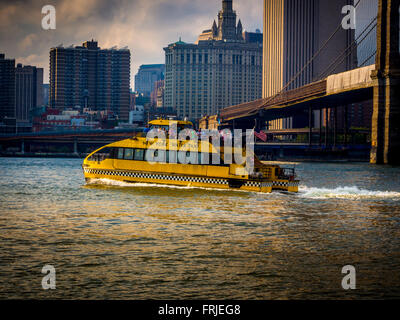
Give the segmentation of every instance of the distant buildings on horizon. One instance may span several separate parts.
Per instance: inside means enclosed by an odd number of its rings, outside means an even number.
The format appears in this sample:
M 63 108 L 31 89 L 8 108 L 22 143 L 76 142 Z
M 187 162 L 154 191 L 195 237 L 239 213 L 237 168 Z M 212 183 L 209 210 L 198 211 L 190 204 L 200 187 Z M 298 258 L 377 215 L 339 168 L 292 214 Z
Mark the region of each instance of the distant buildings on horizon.
M 14 118 L 14 120 L 16 116 L 15 93 L 15 59 L 6 59 L 4 54 L 0 53 L 0 122 L 3 122 L 5 118 Z
M 156 107 L 159 108 L 163 108 L 164 106 L 164 101 L 165 85 L 165 81 L 163 80 L 159 80 L 154 83 L 154 88 L 150 95 L 151 105 Z
M 22 122 L 31 122 L 39 116 L 35 109 L 46 106 L 59 112 L 55 118 L 60 118 L 64 111 L 76 110 L 82 115 L 84 109 L 96 112 L 105 111 L 116 116 L 120 121 L 129 121 L 129 111 L 135 110 L 136 103 L 151 108 L 156 108 L 161 112 L 174 113 L 180 118 L 187 117 L 195 121 L 205 114 L 211 114 L 226 106 L 257 99 L 261 94 L 262 33 L 258 30 L 254 33 L 244 31 L 240 20 L 236 24 L 236 14 L 232 7 L 232 1 L 222 0 L 222 9 L 218 14 L 218 26 L 215 20 L 211 29 L 202 32 L 195 44 L 187 44 L 181 41 L 173 44 L 164 49 L 169 72 L 168 79 L 165 79 L 166 64 L 153 64 L 141 65 L 135 77 L 135 93 L 130 91 L 130 52 L 128 48 L 119 49 L 115 47 L 108 49 L 101 49 L 96 40 L 86 41 L 80 46 L 57 46 L 50 49 L 49 70 L 49 84 L 43 84 L 43 69 L 32 66 L 15 65 L 15 59 L 5 59 L 4 54 L 0 56 L 1 73 L 0 122 L 5 117 Z M 47 126 L 48 118 L 40 120 Z
M 135 92 L 142 95 L 146 97 L 150 97 L 152 92 L 153 92 L 157 81 L 164 80 L 165 70 L 165 64 L 144 64 L 139 67 L 138 73 L 135 76 Z
M 337 11 L 349 1 L 345 0 L 331 1 L 264 0 L 264 33 L 245 31 L 233 8 L 233 0 L 222 0 L 222 8 L 210 28 L 202 32 L 195 43 L 185 43 L 180 39 L 164 48 L 166 64 L 145 64 L 140 66 L 134 78 L 135 92 L 130 91 L 130 51 L 127 47 L 120 49 L 114 47 L 106 50 L 99 47 L 96 40 L 86 41 L 80 46 L 65 47 L 61 45 L 50 49 L 50 83 L 43 86 L 43 68 L 16 64 L 14 59 L 6 59 L 4 54 L 0 54 L 0 123 L 9 118 L 21 123 L 32 122 L 36 109 L 48 104 L 50 108 L 59 110 L 60 115 L 73 109 L 83 114 L 83 110 L 115 116 L 121 121 L 126 122 L 144 112 L 157 109 L 161 114 L 174 112 L 179 119 L 188 118 L 195 121 L 206 115 L 215 116 L 222 108 L 272 96 L 280 91 L 292 80 L 286 89 L 294 89 L 319 79 L 329 65 L 355 39 L 354 30 L 340 30 L 324 50 L 322 54 L 309 65 L 299 77 L 293 78 L 307 63 L 323 45 L 337 25 L 338 16 L 331 13 Z M 302 127 L 304 121 L 291 118 L 270 121 L 268 128 L 272 129 Z M 357 67 L 357 56 L 356 52 L 347 57 L 334 71 L 339 72 Z M 375 8 L 376 0 L 368 0 L 361 10 L 365 11 L 364 25 Z M 361 105 L 350 110 L 355 116 L 368 106 Z M 317 126 L 322 115 L 315 112 L 314 117 Z M 135 111 L 134 117 L 130 112 Z
M 15 65 L 15 59 L 6 59 L 4 54 L 0 54 L 0 115 L 1 131 L 7 132 L 8 128 L 19 127 L 21 131 L 30 131 L 32 127 L 32 118 L 35 111 L 44 106 L 43 93 L 43 69 L 28 65 L 24 66 L 20 64 Z
M 15 71 L 15 77 L 16 117 L 17 121 L 24 122 L 31 122 L 32 116 L 32 111 L 39 107 L 44 106 L 43 99 L 43 68 L 38 68 L 34 66 L 22 66 L 22 64 L 17 64 Z
M 130 52 L 127 48 L 119 49 L 100 49 L 95 40 L 85 42 L 82 46 L 65 48 L 61 45 L 50 49 L 50 83 L 43 85 L 43 69 L 32 66 L 15 65 L 15 59 L 6 59 L 4 54 L 0 54 L 0 131 L 9 133 L 48 130 L 58 130 L 104 127 L 113 127 L 118 124 L 118 120 L 128 122 L 131 101 L 130 86 Z

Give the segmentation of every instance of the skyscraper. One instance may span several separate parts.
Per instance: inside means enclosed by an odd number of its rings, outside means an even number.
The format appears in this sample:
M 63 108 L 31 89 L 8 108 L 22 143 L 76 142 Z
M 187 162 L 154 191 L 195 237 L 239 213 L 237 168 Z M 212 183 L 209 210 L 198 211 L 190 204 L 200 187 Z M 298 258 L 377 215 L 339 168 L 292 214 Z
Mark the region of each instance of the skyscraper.
M 164 97 L 165 81 L 163 80 L 159 80 L 154 83 L 154 88 L 151 94 L 151 102 L 152 106 L 154 106 L 158 108 L 160 108 L 164 106 Z
M 6 117 L 11 118 L 15 118 L 16 114 L 15 105 L 15 59 L 5 59 L 5 54 L 0 54 L 0 122 Z
M 140 65 L 138 72 L 135 76 L 135 91 L 140 94 L 146 97 L 150 97 L 151 93 L 153 92 L 155 83 L 160 80 L 164 80 L 165 68 L 165 64 L 151 64 L 147 65 Z
M 263 97 L 267 98 L 277 93 L 291 82 L 287 89 L 293 89 L 317 80 L 329 66 L 354 40 L 354 30 L 346 30 L 341 27 L 341 22 L 343 18 L 342 9 L 345 5 L 354 3 L 349 0 L 301 0 L 264 0 L 264 32 Z M 357 55 L 355 51 L 346 57 L 333 72 L 338 73 L 357 67 Z M 317 57 L 302 71 L 300 76 L 295 77 L 321 48 L 321 54 Z M 325 47 L 325 43 L 339 26 L 339 29 Z
M 97 41 L 87 41 L 81 46 L 71 46 L 66 48 L 61 45 L 50 49 L 50 106 L 54 108 L 82 107 L 89 107 L 95 110 L 105 110 L 114 112 L 121 120 L 128 120 L 129 115 L 130 95 L 130 52 L 128 48 L 118 49 L 115 47 L 108 49 L 102 49 L 98 46 Z
M 214 21 L 211 28 L 203 31 L 198 38 L 197 42 L 193 44 L 186 43 L 181 40 L 164 48 L 166 60 L 165 91 L 165 107 L 175 109 L 179 118 L 187 117 L 193 120 L 198 119 L 205 115 L 217 114 L 220 109 L 228 106 L 250 101 L 261 98 L 262 68 L 262 44 L 253 39 L 246 41 L 243 37 L 243 29 L 241 21 L 236 22 L 237 16 L 233 9 L 231 0 L 222 0 L 222 9 L 218 14 L 218 24 Z
M 16 117 L 17 121 L 30 122 L 31 120 L 32 111 L 38 107 L 42 106 L 43 102 L 43 69 L 32 66 L 23 66 L 20 64 L 18 64 L 15 70 L 15 90 L 16 112 Z
M 48 106 L 49 102 L 49 84 L 43 84 L 43 90 L 42 94 L 43 100 L 43 104 L 46 106 Z

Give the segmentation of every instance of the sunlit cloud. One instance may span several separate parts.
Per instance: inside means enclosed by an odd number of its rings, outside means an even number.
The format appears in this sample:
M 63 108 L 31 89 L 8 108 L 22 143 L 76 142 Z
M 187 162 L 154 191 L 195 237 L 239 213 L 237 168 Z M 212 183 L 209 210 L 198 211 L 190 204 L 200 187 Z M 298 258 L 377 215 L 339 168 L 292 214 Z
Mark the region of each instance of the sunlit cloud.
M 131 51 L 131 81 L 132 87 L 135 73 L 141 64 L 154 63 L 164 63 L 164 53 L 163 48 L 181 37 L 184 42 L 194 42 L 202 31 L 211 27 L 212 23 L 221 7 L 222 0 L 93 0 L 58 0 L 54 1 L 42 0 L 21 0 L 7 1 L 1 0 L 0 5 L 0 51 L 6 53 L 7 57 L 15 58 L 18 63 L 24 63 L 34 64 L 45 69 L 45 82 L 48 82 L 49 49 L 60 44 L 65 46 L 78 45 L 87 40 L 96 39 L 102 48 L 109 48 L 114 46 L 123 47 L 127 46 Z M 234 7 L 246 30 L 253 31 L 257 28 L 262 29 L 262 0 L 234 0 Z M 42 16 L 41 12 L 42 6 L 50 4 L 56 8 L 57 16 L 57 30 L 42 30 L 41 25 Z

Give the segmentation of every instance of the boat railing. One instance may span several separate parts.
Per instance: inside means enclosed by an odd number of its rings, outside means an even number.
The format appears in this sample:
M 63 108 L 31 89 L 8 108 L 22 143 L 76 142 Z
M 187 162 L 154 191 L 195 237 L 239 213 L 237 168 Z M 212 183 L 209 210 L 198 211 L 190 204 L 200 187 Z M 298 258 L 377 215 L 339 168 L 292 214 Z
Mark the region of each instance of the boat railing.
M 278 179 L 285 180 L 295 180 L 296 177 L 295 168 L 280 168 L 278 176 Z
M 273 169 L 270 167 L 260 167 L 256 169 L 258 170 L 257 171 L 261 172 L 263 174 L 263 178 L 266 179 L 272 179 L 272 174 Z

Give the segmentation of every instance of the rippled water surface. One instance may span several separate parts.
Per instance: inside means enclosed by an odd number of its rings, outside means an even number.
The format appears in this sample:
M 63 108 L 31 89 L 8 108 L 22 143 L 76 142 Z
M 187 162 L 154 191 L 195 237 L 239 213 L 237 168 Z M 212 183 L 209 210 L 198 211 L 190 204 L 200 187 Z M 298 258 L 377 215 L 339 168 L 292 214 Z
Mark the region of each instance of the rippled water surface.
M 279 193 L 267 194 L 171 187 L 116 184 L 106 180 L 100 185 L 85 185 L 80 159 L 22 159 L 0 158 L 0 298 L 131 299 L 242 299 L 389 298 L 400 298 L 400 168 L 378 167 L 367 164 L 296 164 L 301 183 L 301 192 L 295 195 Z M 357 289 L 349 292 L 342 289 L 342 267 L 349 264 L 355 266 L 357 271 Z M 46 263 L 56 267 L 56 290 L 43 290 L 41 284 L 43 275 L 40 271 Z

